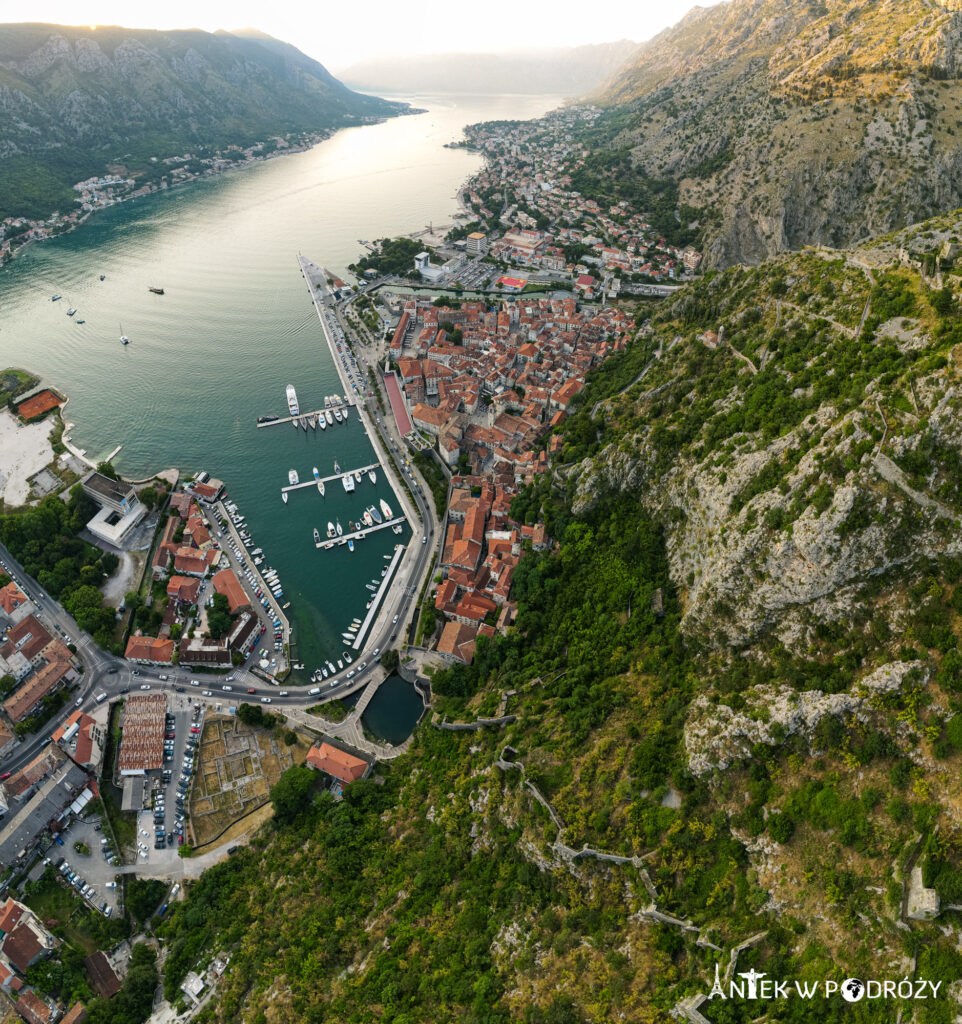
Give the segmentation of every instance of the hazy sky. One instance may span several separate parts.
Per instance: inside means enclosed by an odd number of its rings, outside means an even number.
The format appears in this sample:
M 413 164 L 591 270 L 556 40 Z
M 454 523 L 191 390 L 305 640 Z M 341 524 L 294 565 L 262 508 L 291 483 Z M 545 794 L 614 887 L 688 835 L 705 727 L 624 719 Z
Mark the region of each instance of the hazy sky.
M 402 3 L 397 0 L 197 0 L 164 0 L 158 3 L 132 3 L 128 0 L 0 0 L 0 22 L 38 21 L 68 24 L 107 24 L 162 29 L 195 27 L 211 31 L 252 26 L 292 43 L 336 72 L 365 57 L 400 51 L 414 54 L 451 51 L 491 51 L 574 45 L 628 39 L 643 41 L 676 21 L 695 4 L 692 0 L 603 0 L 598 6 L 579 0 L 526 0 L 512 4 L 457 2 Z M 700 6 L 710 6 L 719 0 L 700 0 Z

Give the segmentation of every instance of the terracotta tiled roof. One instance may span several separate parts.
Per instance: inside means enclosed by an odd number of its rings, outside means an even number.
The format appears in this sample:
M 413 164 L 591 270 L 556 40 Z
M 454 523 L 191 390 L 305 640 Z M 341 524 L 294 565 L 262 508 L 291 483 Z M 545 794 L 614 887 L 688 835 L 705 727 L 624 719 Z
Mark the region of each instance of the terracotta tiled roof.
M 354 781 L 362 777 L 368 766 L 366 762 L 323 741 L 317 746 L 312 746 L 307 755 L 307 763 L 313 767 L 343 782 L 349 782 Z

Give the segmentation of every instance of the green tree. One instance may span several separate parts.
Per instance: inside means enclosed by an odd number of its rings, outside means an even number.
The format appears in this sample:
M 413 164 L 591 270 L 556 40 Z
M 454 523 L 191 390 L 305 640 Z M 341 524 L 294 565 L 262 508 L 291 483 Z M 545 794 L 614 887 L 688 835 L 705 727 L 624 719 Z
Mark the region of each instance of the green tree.
M 316 786 L 318 778 L 312 770 L 305 765 L 299 764 L 287 769 L 270 791 L 270 798 L 274 807 L 275 819 L 279 825 L 292 822 L 304 813 L 311 805 L 310 797 Z

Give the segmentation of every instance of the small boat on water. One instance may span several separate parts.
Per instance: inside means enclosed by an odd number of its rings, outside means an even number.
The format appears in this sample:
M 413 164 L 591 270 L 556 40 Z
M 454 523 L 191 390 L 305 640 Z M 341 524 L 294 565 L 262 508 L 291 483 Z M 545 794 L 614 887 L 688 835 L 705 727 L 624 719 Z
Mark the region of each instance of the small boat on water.
M 335 457 L 334 464 L 334 470 L 335 474 L 340 474 L 340 468 L 338 462 Z
M 313 467 L 313 475 L 316 482 L 320 479 L 319 471 L 317 467 Z
M 323 678 L 326 679 L 328 678 L 328 670 L 325 668 L 321 668 L 320 672 Z
M 349 551 L 353 552 L 354 550 L 354 540 L 349 538 L 348 543 Z
M 372 484 L 376 484 L 376 474 L 373 469 L 368 472 L 368 478 Z
M 379 525 L 383 522 L 382 517 L 379 511 L 372 505 L 367 510 L 367 511 L 374 521 L 376 523 Z
M 69 308 L 66 315 L 69 317 L 73 317 L 76 313 L 77 309 L 72 307 L 70 308 Z
M 319 546 L 320 542 L 320 534 L 316 526 L 313 530 L 314 540 L 316 546 Z
M 369 583 L 365 585 L 370 591 L 375 592 L 378 588 L 373 584 Z
M 349 471 L 342 478 L 342 482 L 345 492 L 352 493 L 355 489 L 355 482 L 353 477 Z
M 289 496 L 287 492 L 282 492 L 282 499 L 285 504 L 289 501 L 288 500 Z
M 292 420 L 292 421 L 294 428 L 297 429 L 299 428 L 299 424 L 297 419 L 296 418 Z
M 164 287 L 149 287 L 149 291 L 154 294 L 161 295 L 165 294 Z
M 338 659 L 337 660 L 337 665 L 339 670 L 343 670 L 344 665 L 342 660 L 340 658 Z
M 362 475 L 360 471 L 356 471 L 355 474 L 355 480 L 358 484 L 362 482 Z
M 349 654 L 345 653 L 344 656 L 344 660 L 349 664 L 353 663 L 353 659 Z
M 346 632 L 342 634 L 343 639 L 352 640 L 352 642 L 354 638 L 353 635 L 347 632 Z
M 334 525 L 331 521 L 328 521 L 327 526 L 327 534 L 328 538 L 332 538 L 336 536 L 336 529 Z
M 342 422 L 343 418 L 341 413 L 339 409 L 335 409 L 333 412 L 334 419 L 339 423 Z
M 393 513 L 390 507 L 384 499 L 380 499 L 380 508 L 385 518 L 385 520 L 389 520 L 393 518 Z
M 321 430 L 326 430 L 327 424 L 323 412 L 320 412 L 317 417 L 317 423 Z
M 325 495 L 325 486 L 323 481 L 319 479 L 317 482 L 317 487 L 319 492 L 322 497 Z
M 54 302 L 59 300 L 63 297 L 58 293 L 51 296 L 51 301 Z
M 373 518 L 371 514 L 370 510 L 365 510 L 362 517 L 364 524 L 368 527 L 373 526 Z
M 338 519 L 336 522 L 336 532 L 338 536 L 342 536 L 343 532 L 343 528 Z
M 316 431 L 317 427 L 317 415 L 312 415 L 309 419 L 309 424 L 312 429 Z
M 333 426 L 334 422 L 334 418 L 333 414 L 330 409 L 325 411 L 326 420 L 328 425 Z
M 299 482 L 299 477 L 296 469 L 289 469 L 289 482 L 291 486 L 297 485 Z
M 79 318 L 74 322 L 78 324 L 83 324 L 85 323 L 85 319 L 81 318 Z
M 122 324 L 120 326 L 121 335 L 120 333 L 120 340 L 121 344 L 125 345 L 125 346 L 129 344 L 129 338 L 123 333 Z
M 327 667 L 332 674 L 336 672 L 335 667 L 329 659 L 326 663 Z

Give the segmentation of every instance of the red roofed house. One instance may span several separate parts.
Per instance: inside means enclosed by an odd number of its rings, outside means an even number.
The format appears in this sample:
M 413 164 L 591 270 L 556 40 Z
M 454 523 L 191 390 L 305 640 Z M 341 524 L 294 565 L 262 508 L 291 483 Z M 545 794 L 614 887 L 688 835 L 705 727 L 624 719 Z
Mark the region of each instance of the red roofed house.
M 0 607 L 5 615 L 13 621 L 17 622 L 29 613 L 30 603 L 15 582 L 11 581 L 0 589 Z
M 125 657 L 132 660 L 150 663 L 167 664 L 171 663 L 175 642 L 168 637 L 152 637 L 140 635 L 134 635 L 129 638 L 125 653 Z
M 224 569 L 213 576 L 213 584 L 216 591 L 225 595 L 228 599 L 231 614 L 236 614 L 239 610 L 250 607 L 250 600 L 234 572 L 230 569 Z
M 15 1006 L 16 1010 L 27 1024 L 47 1024 L 54 1019 L 54 1012 L 52 1008 L 35 994 L 33 990 L 27 989 L 21 992 Z
M 87 1019 L 87 1013 L 83 1004 L 78 1000 L 62 1019 L 59 1024 L 83 1024 Z
M 219 551 L 212 549 L 202 552 L 196 548 L 182 547 L 177 548 L 174 557 L 174 569 L 179 574 L 187 575 L 206 576 L 209 567 L 216 562 L 219 557 Z
M 167 588 L 168 597 L 183 604 L 196 604 L 198 600 L 201 580 L 196 577 L 188 577 L 175 575 L 170 578 Z
M 24 974 L 30 966 L 49 953 L 56 947 L 56 940 L 43 926 L 31 909 L 9 897 L 0 909 L 0 949 L 15 969 Z
M 348 783 L 365 777 L 371 768 L 371 763 L 338 748 L 327 742 L 322 742 L 318 745 L 312 746 L 307 754 L 306 763 L 311 767 L 333 777 L 342 783 Z
M 579 393 L 583 386 L 582 382 L 575 378 L 569 378 L 562 386 L 553 393 L 550 402 L 551 408 L 567 410 L 567 409 L 575 395 Z
M 457 621 L 451 621 L 446 624 L 437 647 L 438 652 L 447 655 L 469 665 L 473 659 L 475 648 L 475 640 L 477 633 L 477 627 L 467 625 Z

